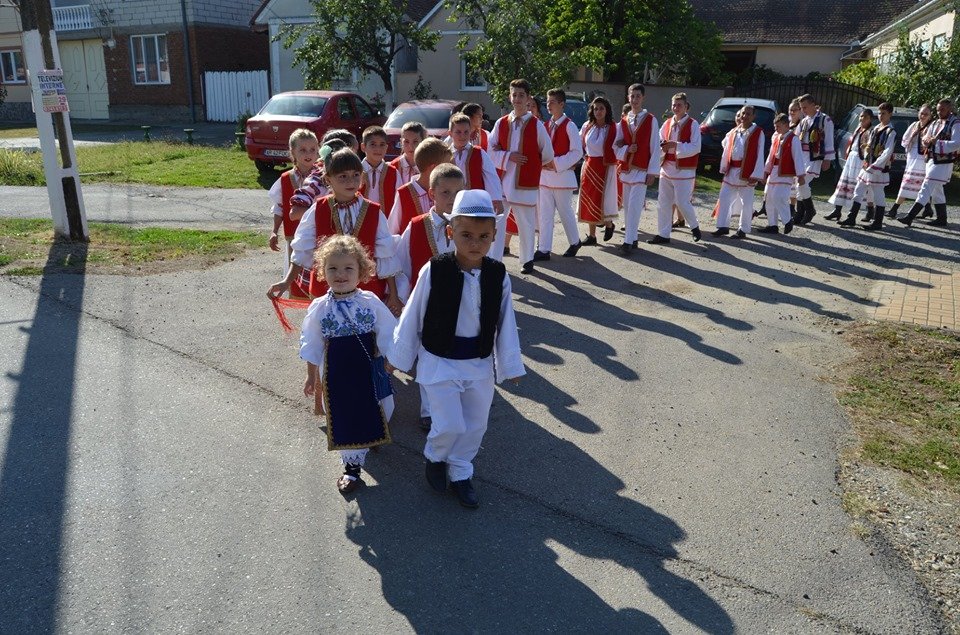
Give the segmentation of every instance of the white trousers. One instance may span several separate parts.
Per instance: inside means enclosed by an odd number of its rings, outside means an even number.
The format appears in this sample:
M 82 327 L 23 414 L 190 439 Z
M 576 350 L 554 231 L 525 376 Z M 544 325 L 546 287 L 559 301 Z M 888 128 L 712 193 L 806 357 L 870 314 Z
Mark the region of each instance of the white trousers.
M 623 183 L 623 198 L 625 225 L 624 243 L 630 244 L 638 239 L 638 229 L 645 203 L 647 187 L 645 181 L 633 184 L 629 183 Z
M 532 206 L 520 205 L 511 203 L 509 208 L 513 211 L 514 219 L 518 227 L 519 241 L 519 259 L 522 264 L 532 261 L 535 248 L 535 233 L 537 229 L 537 210 L 536 206 Z
M 695 183 L 693 179 L 672 179 L 661 176 L 658 187 L 658 234 L 664 238 L 669 238 L 672 227 L 673 217 L 673 205 L 677 205 L 681 212 L 687 225 L 691 228 L 695 228 L 699 226 L 694 207 L 691 200 Z
M 915 202 L 925 206 L 929 202 L 936 204 L 942 204 L 946 203 L 944 191 L 944 183 L 939 181 L 934 181 L 928 178 L 923 181 Z
M 496 236 L 487 255 L 492 259 L 498 261 L 502 261 L 503 257 L 503 252 L 505 244 L 506 226 L 506 222 L 508 210 L 505 210 L 503 214 L 499 214 L 496 219 Z
M 789 203 L 793 186 L 788 184 L 767 184 L 766 191 L 767 218 L 769 226 L 777 226 L 779 222 L 786 224 L 791 218 Z
M 432 424 L 424 449 L 424 455 L 430 462 L 447 461 L 449 480 L 456 481 L 472 478 L 473 473 L 472 459 L 476 456 L 486 429 L 494 393 L 494 380 L 492 376 L 482 380 L 451 380 L 425 385 L 431 406 Z
M 718 214 L 716 224 L 718 228 L 729 228 L 732 208 L 735 203 L 740 203 L 740 212 L 739 229 L 745 233 L 749 234 L 751 229 L 752 213 L 755 196 L 754 186 L 733 186 L 724 181 L 719 194 L 718 207 Z
M 854 202 L 861 203 L 872 203 L 878 207 L 886 207 L 885 200 L 885 183 L 870 183 L 859 179 L 854 191 Z
M 816 173 L 807 172 L 805 176 L 805 184 L 798 184 L 798 194 L 797 199 L 804 200 L 812 197 L 811 186 L 813 180 L 819 176 L 819 171 Z
M 567 240 L 571 246 L 579 243 L 579 232 L 576 218 L 572 203 L 573 190 L 541 187 L 539 191 L 539 205 L 537 209 L 537 223 L 539 235 L 539 243 L 538 250 L 542 252 L 552 252 L 555 212 L 559 215 Z

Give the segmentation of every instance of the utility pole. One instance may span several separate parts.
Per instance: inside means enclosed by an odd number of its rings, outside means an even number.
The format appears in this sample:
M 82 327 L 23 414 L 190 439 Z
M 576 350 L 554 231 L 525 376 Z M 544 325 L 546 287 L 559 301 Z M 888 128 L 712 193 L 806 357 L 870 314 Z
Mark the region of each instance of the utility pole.
M 58 237 L 81 241 L 88 241 L 88 231 L 69 118 L 62 112 L 44 112 L 42 100 L 42 89 L 38 80 L 41 70 L 61 69 L 56 42 L 50 0 L 21 0 L 19 4 L 23 33 L 24 53 L 32 90 L 33 104 L 41 146 L 45 174 L 55 233 Z M 59 157 L 55 142 L 59 140 Z

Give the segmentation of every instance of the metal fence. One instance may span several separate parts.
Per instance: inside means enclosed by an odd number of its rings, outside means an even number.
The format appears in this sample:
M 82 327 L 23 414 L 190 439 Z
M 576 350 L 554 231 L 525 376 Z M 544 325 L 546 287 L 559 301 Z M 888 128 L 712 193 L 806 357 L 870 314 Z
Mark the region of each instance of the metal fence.
M 802 77 L 797 77 L 736 87 L 734 96 L 759 98 L 776 100 L 781 110 L 785 113 L 791 100 L 806 93 L 811 94 L 820 105 L 822 110 L 836 120 L 842 119 L 856 104 L 875 105 L 885 100 L 882 96 L 863 88 L 827 79 L 810 79 Z

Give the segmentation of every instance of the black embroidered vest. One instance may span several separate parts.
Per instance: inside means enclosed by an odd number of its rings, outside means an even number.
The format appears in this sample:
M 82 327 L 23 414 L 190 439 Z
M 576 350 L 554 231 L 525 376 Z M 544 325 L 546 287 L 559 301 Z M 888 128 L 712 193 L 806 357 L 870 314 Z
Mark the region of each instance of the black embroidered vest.
M 456 359 L 485 358 L 491 354 L 499 320 L 504 278 L 506 274 L 505 266 L 500 262 L 484 257 L 481 265 L 480 284 L 480 333 L 476 355 L 466 356 L 462 354 L 462 338 L 456 338 L 457 322 L 465 275 L 458 264 L 454 252 L 432 257 L 430 268 L 431 288 L 423 320 L 422 333 L 422 344 L 427 351 L 440 357 Z
M 870 133 L 869 150 L 869 156 L 864 158 L 872 165 L 886 149 L 886 143 L 889 136 L 893 131 L 893 127 L 889 125 L 884 126 L 882 125 L 874 128 Z M 883 173 L 889 173 L 892 160 L 892 155 L 882 170 Z

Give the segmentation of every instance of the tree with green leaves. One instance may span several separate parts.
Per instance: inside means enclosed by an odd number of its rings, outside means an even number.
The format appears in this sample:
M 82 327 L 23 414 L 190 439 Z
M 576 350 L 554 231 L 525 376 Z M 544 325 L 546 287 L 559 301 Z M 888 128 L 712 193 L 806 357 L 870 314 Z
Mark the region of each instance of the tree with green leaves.
M 419 50 L 435 50 L 441 35 L 435 31 L 421 27 L 405 13 L 408 3 L 404 0 L 309 0 L 313 10 L 311 24 L 286 24 L 276 37 L 287 48 L 295 48 L 294 63 L 302 68 L 306 87 L 310 89 L 328 89 L 332 82 L 356 70 L 365 75 L 373 74 L 380 78 L 387 93 L 392 93 L 394 88 L 392 80 L 394 60 L 405 46 L 412 46 Z

